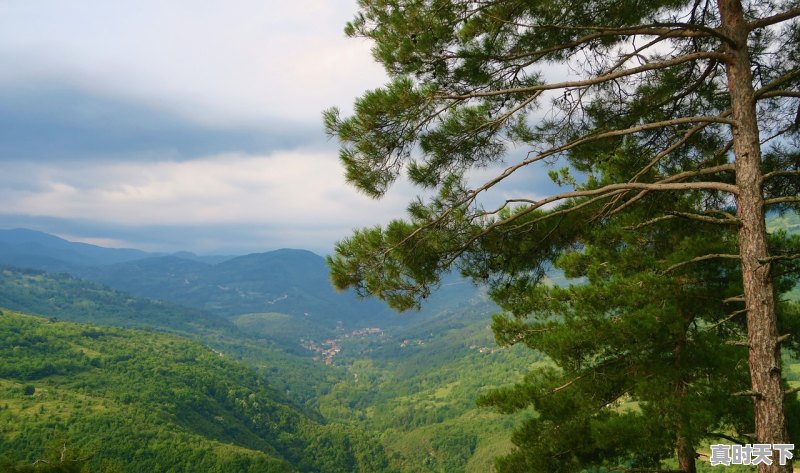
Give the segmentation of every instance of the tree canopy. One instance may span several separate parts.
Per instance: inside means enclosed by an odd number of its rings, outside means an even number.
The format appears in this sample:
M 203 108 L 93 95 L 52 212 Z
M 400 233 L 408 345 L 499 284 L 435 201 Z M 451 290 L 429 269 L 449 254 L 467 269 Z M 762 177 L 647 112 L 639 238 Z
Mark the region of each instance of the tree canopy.
M 735 243 L 727 252 L 691 253 L 682 261 L 654 261 L 646 268 L 655 276 L 677 266 L 738 261 L 742 293 L 720 299 L 744 302 L 756 438 L 759 443 L 786 443 L 787 438 L 779 345 L 788 338 L 779 333 L 774 282 L 777 263 L 796 257 L 796 249 L 771 250 L 763 218 L 767 209 L 797 206 L 800 169 L 798 130 L 800 7 L 793 1 L 540 1 L 402 1 L 362 0 L 356 17 L 345 32 L 374 40 L 374 54 L 391 76 L 390 83 L 357 99 L 353 116 L 344 117 L 334 108 L 325 113 L 327 132 L 339 138 L 348 181 L 372 197 L 381 197 L 403 171 L 412 182 L 434 193 L 434 197 L 410 203 L 408 219 L 358 231 L 338 245 L 330 262 L 334 284 L 380 297 L 396 308 L 407 309 L 419 304 L 453 265 L 468 275 L 525 296 L 554 260 L 592 232 L 636 214 L 638 225 L 628 221 L 628 231 L 638 236 L 652 225 L 667 227 L 692 222 L 735 231 Z M 550 168 L 551 178 L 565 189 L 542 198 L 508 194 L 503 185 L 509 178 L 530 167 Z M 774 465 L 761 471 L 789 471 L 791 467 Z M 485 205 L 498 193 L 500 206 Z

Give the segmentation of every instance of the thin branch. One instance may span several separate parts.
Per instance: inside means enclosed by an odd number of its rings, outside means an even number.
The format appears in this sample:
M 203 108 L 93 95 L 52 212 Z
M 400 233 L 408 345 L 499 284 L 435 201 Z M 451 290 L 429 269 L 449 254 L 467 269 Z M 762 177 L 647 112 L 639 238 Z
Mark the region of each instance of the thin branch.
M 759 96 L 760 100 L 761 98 L 784 97 L 800 97 L 800 91 L 782 90 L 776 90 L 774 91 L 765 92 Z
M 532 212 L 539 207 L 529 206 L 522 211 L 503 220 L 494 222 L 485 228 L 480 232 L 470 237 L 466 243 L 462 244 L 460 248 L 451 255 L 443 266 L 449 266 L 477 240 L 488 234 L 496 228 L 506 225 Z M 525 226 L 529 226 L 541 221 L 576 211 L 595 202 L 612 196 L 625 191 L 624 189 L 597 196 L 575 206 L 548 213 L 530 221 L 525 222 L 510 229 L 510 231 L 518 230 Z M 495 211 L 495 213 L 506 207 L 510 202 L 508 200 L 505 204 Z
M 430 227 L 442 222 L 455 208 L 465 205 L 474 200 L 479 193 L 486 191 L 499 183 L 518 170 L 526 166 L 582 145 L 607 138 L 623 136 L 649 130 L 688 123 L 707 122 L 732 123 L 728 120 L 717 116 L 707 117 L 685 117 L 657 122 L 648 123 L 624 129 L 619 129 L 581 137 L 563 145 L 552 148 L 508 167 L 501 173 L 477 188 L 468 192 L 467 196 L 446 209 L 439 217 L 417 228 L 397 244 L 385 250 L 384 255 L 388 254 L 393 249 L 403 245 L 414 238 L 421 232 Z M 621 189 L 682 190 L 693 188 L 698 189 L 719 190 L 738 194 L 738 188 L 734 185 L 719 183 L 699 183 L 638 185 L 632 184 L 616 184 Z M 603 189 L 590 192 L 560 194 L 557 198 L 551 198 L 539 204 L 537 208 L 552 202 L 572 197 L 588 196 L 603 192 Z
M 680 267 L 697 262 L 704 261 L 712 259 L 741 259 L 741 256 L 737 254 L 709 254 L 702 256 L 698 257 L 675 264 L 672 265 L 661 272 L 663 273 L 667 273 L 672 271 Z
M 661 38 L 650 43 L 648 46 L 660 41 L 668 37 L 686 37 L 701 36 L 701 34 L 686 34 L 682 35 L 674 33 L 681 31 L 676 29 L 656 28 L 644 29 L 630 29 L 626 32 L 622 33 L 617 29 L 611 29 L 600 32 L 587 35 L 580 37 L 573 41 L 555 46 L 519 54 L 506 56 L 493 56 L 498 60 L 502 59 L 509 61 L 526 58 L 532 58 L 523 65 L 529 65 L 543 58 L 549 54 L 578 47 L 597 39 L 614 36 L 651 35 L 656 36 L 660 36 Z
M 757 391 L 751 390 L 745 390 L 747 391 L 742 391 L 733 393 L 730 395 L 734 396 L 751 397 L 759 398 L 759 399 L 763 398 L 763 394 Z
M 576 211 L 582 208 L 592 204 L 598 201 L 626 191 L 621 190 L 604 195 L 601 195 L 587 200 L 575 206 L 547 213 L 543 216 L 537 218 L 520 224 L 509 229 L 512 231 L 520 229 L 525 226 L 529 226 L 544 220 Z M 507 224 L 533 211 L 535 209 L 526 208 L 526 209 L 513 216 L 515 218 L 509 218 L 503 221 L 497 222 L 499 226 Z
M 796 386 L 798 387 L 791 388 L 784 391 L 784 395 L 787 396 L 795 393 L 800 392 L 800 386 Z
M 665 156 L 685 143 L 695 134 L 708 126 L 711 123 L 705 122 L 697 125 L 691 128 L 676 142 L 661 151 L 645 166 L 636 173 L 628 182 L 633 182 L 637 181 L 648 172 Z M 629 201 L 625 203 L 616 210 L 607 215 L 612 215 L 629 206 L 634 202 L 638 201 L 646 195 L 647 191 L 642 191 Z M 622 196 L 622 194 L 609 203 L 609 207 L 615 205 Z M 606 215 L 607 208 L 606 206 L 601 213 Z
M 631 34 L 632 31 L 653 30 L 666 27 L 691 32 L 693 31 L 705 33 L 703 36 L 715 36 L 732 44 L 735 42 L 720 30 L 696 24 L 673 22 L 657 22 L 650 24 L 645 24 L 628 27 L 613 28 L 600 26 L 574 26 L 550 24 L 518 25 L 533 28 L 568 29 L 578 30 L 601 31 L 623 35 L 626 34 Z M 656 32 L 651 35 L 658 35 L 665 34 L 664 32 Z M 636 33 L 639 34 L 647 34 L 645 33 Z
M 662 35 L 643 45 L 631 51 L 619 58 L 615 64 L 609 68 L 606 72 L 610 72 L 615 70 L 622 66 L 629 60 L 633 57 L 639 56 L 642 51 L 653 46 L 658 43 L 669 38 Z
M 481 126 L 474 130 L 474 132 L 478 132 L 488 127 L 497 126 L 501 124 L 517 112 L 522 109 L 526 107 L 535 100 L 544 92 L 539 91 L 534 93 L 527 99 L 522 102 L 512 109 L 494 119 L 483 124 Z
M 768 199 L 765 199 L 764 202 L 765 205 L 770 205 L 774 204 L 785 203 L 800 202 L 800 196 L 783 196 L 785 197 L 780 197 Z
M 772 256 L 765 258 L 760 258 L 758 261 L 763 264 L 768 263 L 774 261 L 787 260 L 800 259 L 800 253 L 793 254 L 787 254 Z
M 551 84 L 542 84 L 533 86 L 492 90 L 483 92 L 476 92 L 460 95 L 442 95 L 436 97 L 442 99 L 449 99 L 464 100 L 472 98 L 489 97 L 501 95 L 509 95 L 556 89 L 582 87 L 600 84 L 616 79 L 649 71 L 673 66 L 700 59 L 712 59 L 725 60 L 726 56 L 722 53 L 716 52 L 701 51 L 676 57 L 665 61 L 652 63 L 599 76 L 592 79 L 573 81 L 569 81 Z
M 610 190 L 625 189 L 670 190 L 705 189 L 729 192 L 735 195 L 739 195 L 739 188 L 732 184 L 727 184 L 720 182 L 697 182 L 675 183 L 686 178 L 725 171 L 733 170 L 734 166 L 730 163 L 694 171 L 685 171 L 652 183 L 630 182 L 615 184 L 610 184 L 596 189 L 568 192 L 557 194 L 536 202 L 526 199 L 517 199 L 518 202 L 538 203 L 542 202 L 541 206 L 555 201 L 567 198 L 594 195 Z M 533 158 L 524 160 L 517 164 L 508 168 L 500 175 L 472 192 L 476 194 L 487 190 L 521 167 L 557 153 L 577 146 L 579 141 L 588 142 L 590 138 L 600 139 L 599 135 L 604 138 L 621 134 L 632 134 L 633 127 L 625 130 L 615 130 L 575 141 L 561 147 L 549 150 Z M 649 127 L 656 124 L 645 124 L 635 128 Z
M 657 217 L 639 224 L 632 226 L 625 227 L 626 230 L 637 230 L 644 227 L 666 220 L 676 218 L 676 215 L 665 215 L 663 216 Z
M 756 99 L 764 95 L 774 90 L 782 84 L 790 81 L 800 76 L 800 69 L 794 69 L 774 79 L 757 90 L 755 92 Z
M 552 393 L 556 393 L 566 388 L 585 377 L 588 374 L 586 373 L 583 374 L 573 379 L 562 385 L 557 387 L 552 390 Z
M 574 191 L 558 194 L 536 201 L 529 199 L 508 199 L 506 203 L 526 203 L 536 208 L 561 200 L 580 197 L 593 196 L 600 194 L 605 194 L 611 191 L 638 189 L 644 189 L 653 191 L 694 190 L 717 190 L 727 192 L 738 195 L 739 191 L 737 186 L 729 184 L 716 182 L 695 182 L 675 183 L 659 181 L 655 183 L 627 183 L 611 184 L 595 189 L 580 191 Z
M 727 440 L 733 443 L 743 445 L 749 443 L 742 439 L 738 439 L 724 433 L 718 432 L 706 432 L 706 435 L 723 439 Z
M 778 23 L 800 16 L 800 8 L 794 8 L 784 12 L 774 15 L 749 22 L 747 25 L 749 31 Z
M 729 321 L 739 315 L 748 312 L 747 308 L 735 311 L 727 316 L 723 319 L 707 327 L 706 330 L 710 330 L 724 323 Z
M 780 176 L 793 176 L 800 175 L 800 170 L 788 170 L 786 171 L 775 171 L 764 174 L 762 177 L 764 180 Z
M 682 217 L 686 218 L 700 221 L 708 223 L 720 224 L 733 225 L 740 225 L 741 223 L 739 219 L 735 218 L 725 218 L 723 219 L 711 217 L 705 215 L 685 212 L 668 212 L 671 214 Z
M 549 157 L 572 149 L 581 145 L 608 138 L 623 136 L 649 130 L 688 123 L 705 122 L 713 122 L 731 124 L 733 123 L 729 120 L 717 116 L 710 116 L 706 117 L 685 117 L 657 122 L 648 123 L 624 129 L 613 130 L 592 135 L 585 136 L 560 146 L 552 148 L 507 168 L 499 175 L 473 191 L 472 194 L 475 195 L 492 187 L 519 169 L 535 162 L 537 162 Z

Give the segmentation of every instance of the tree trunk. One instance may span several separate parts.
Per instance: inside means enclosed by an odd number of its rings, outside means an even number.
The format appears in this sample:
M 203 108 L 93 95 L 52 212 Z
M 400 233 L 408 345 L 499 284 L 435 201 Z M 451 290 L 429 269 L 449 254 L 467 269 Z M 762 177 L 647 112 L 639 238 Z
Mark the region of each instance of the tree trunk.
M 685 373 L 683 365 L 683 354 L 687 340 L 687 332 L 694 317 L 688 317 L 683 311 L 679 309 L 679 313 L 683 323 L 680 331 L 675 338 L 677 338 L 673 352 L 676 368 L 678 375 L 675 381 L 675 396 L 679 403 L 679 407 L 675 414 L 677 417 L 677 425 L 676 448 L 678 460 L 678 470 L 684 473 L 697 473 L 696 466 L 696 452 L 695 447 L 684 434 L 688 422 L 685 402 L 689 381 L 688 377 L 683 376 Z
M 697 473 L 696 466 L 696 452 L 693 446 L 683 436 L 679 434 L 677 438 L 678 469 L 679 470 L 684 473 Z
M 739 0 L 718 0 L 723 30 L 735 44 L 727 44 L 727 77 L 734 124 L 732 128 L 738 195 L 736 199 L 737 215 L 741 222 L 739 241 L 747 319 L 750 371 L 755 412 L 755 426 L 757 442 L 764 444 L 788 443 L 788 437 L 784 409 L 780 352 L 773 285 L 769 264 L 764 261 L 769 256 L 764 215 L 760 145 L 749 52 L 747 48 L 748 29 Z M 776 458 L 772 466 L 759 465 L 759 473 L 792 473 L 791 465 L 779 466 Z

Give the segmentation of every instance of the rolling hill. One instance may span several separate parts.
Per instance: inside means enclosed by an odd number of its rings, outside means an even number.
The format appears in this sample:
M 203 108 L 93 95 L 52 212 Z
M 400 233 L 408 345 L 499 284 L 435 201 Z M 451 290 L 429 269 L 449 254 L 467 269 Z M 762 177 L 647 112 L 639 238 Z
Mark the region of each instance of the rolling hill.
M 0 469 L 11 472 L 14 465 L 29 465 L 39 460 L 86 463 L 92 471 L 139 472 L 143 471 L 332 472 L 386 472 L 387 461 L 379 444 L 369 442 L 359 431 L 339 425 L 323 425 L 319 416 L 293 405 L 283 394 L 266 384 L 255 372 L 209 348 L 174 335 L 55 321 L 2 310 L 0 321 Z

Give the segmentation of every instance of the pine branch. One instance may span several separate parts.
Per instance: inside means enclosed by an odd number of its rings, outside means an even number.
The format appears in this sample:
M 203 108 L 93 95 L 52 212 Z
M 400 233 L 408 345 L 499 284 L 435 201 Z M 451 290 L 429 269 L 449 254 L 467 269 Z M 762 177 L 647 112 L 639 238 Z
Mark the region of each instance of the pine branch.
M 727 316 L 723 319 L 711 325 L 706 328 L 707 331 L 717 327 L 718 326 L 724 323 L 729 321 L 739 315 L 748 312 L 748 309 L 744 308 L 746 309 L 742 309 L 735 311 Z
M 789 82 L 799 77 L 800 77 L 800 69 L 794 69 L 774 79 L 757 90 L 755 92 L 755 96 L 757 99 L 773 91 L 778 87 L 787 82 Z
M 384 256 L 413 239 L 423 231 L 444 221 L 456 208 L 468 205 L 475 200 L 478 194 L 488 190 L 504 180 L 518 170 L 529 165 L 579 146 L 603 139 L 627 135 L 649 130 L 688 123 L 707 122 L 730 123 L 730 121 L 718 116 L 707 117 L 685 117 L 657 122 L 648 123 L 624 129 L 613 130 L 582 137 L 560 146 L 554 147 L 519 162 L 507 168 L 497 176 L 477 188 L 470 191 L 465 198 L 461 199 L 445 210 L 435 219 L 417 228 L 395 245 L 383 251 Z M 628 189 L 669 190 L 687 190 L 691 189 L 706 190 L 718 190 L 738 194 L 738 188 L 734 185 L 714 182 L 702 183 L 671 183 L 677 175 L 666 178 L 658 183 L 643 184 L 637 183 L 626 183 L 609 185 L 603 188 L 592 190 L 571 192 L 556 195 L 535 203 L 535 207 L 528 209 L 531 211 L 553 202 L 569 198 L 588 196 L 606 193 L 610 196 Z M 708 168 L 703 170 L 681 173 L 682 178 L 698 175 L 709 172 L 714 168 Z M 507 201 L 498 211 L 511 202 Z
M 725 119 L 721 116 L 708 116 L 706 117 L 686 117 L 643 124 L 629 128 L 613 130 L 585 136 L 559 146 L 554 147 L 535 155 L 507 168 L 497 176 L 471 192 L 472 197 L 491 188 L 521 168 L 560 153 L 565 152 L 582 145 L 608 138 L 624 136 L 654 129 L 695 122 L 722 123 L 731 124 L 730 120 Z M 736 186 L 731 186 L 726 189 L 718 189 L 731 191 Z M 698 174 L 702 171 L 692 171 Z M 467 203 L 466 199 L 461 204 Z
M 517 26 L 522 26 L 532 28 L 566 29 L 573 30 L 586 30 L 603 32 L 607 34 L 622 35 L 647 35 L 652 36 L 669 34 L 673 31 L 682 31 L 687 34 L 681 36 L 693 37 L 700 36 L 715 36 L 734 45 L 734 41 L 720 30 L 696 24 L 675 22 L 656 22 L 651 24 L 644 24 L 627 27 L 622 27 L 616 28 L 604 26 L 575 26 L 551 24 L 517 24 Z
M 649 226 L 662 221 L 676 218 L 676 215 L 662 215 L 664 216 L 657 217 L 639 224 L 631 226 L 625 227 L 625 229 L 630 230 L 637 230 L 644 227 Z
M 552 47 L 529 52 L 506 56 L 492 56 L 492 59 L 499 61 L 512 61 L 520 59 L 528 59 L 524 65 L 529 65 L 542 59 L 549 54 L 576 48 L 595 40 L 611 36 L 626 36 L 642 34 L 643 29 L 638 33 L 633 33 L 623 34 L 618 32 L 608 31 L 590 34 L 579 38 L 571 42 L 557 45 Z M 663 38 L 681 36 L 674 33 L 670 34 L 670 30 L 662 29 L 659 30 L 651 29 L 653 36 L 659 36 Z M 693 36 L 700 36 L 699 33 Z M 687 37 L 690 35 L 683 35 L 682 36 Z
M 800 91 L 782 90 L 776 90 L 774 91 L 765 92 L 758 97 L 761 98 L 785 97 L 800 97 Z
M 800 176 L 800 170 L 787 170 L 785 171 L 775 171 L 764 174 L 762 177 L 765 180 L 775 177 L 784 176 Z
M 522 212 L 517 213 L 503 220 L 493 223 L 479 233 L 470 238 L 466 244 L 461 245 L 462 249 L 447 261 L 451 264 L 466 248 L 493 229 L 510 223 L 526 214 L 551 203 L 566 199 L 595 196 L 595 198 L 571 208 L 553 212 L 536 220 L 538 221 L 575 211 L 582 207 L 601 199 L 610 197 L 630 189 L 644 189 L 660 191 L 698 189 L 705 190 L 720 190 L 738 194 L 738 187 L 728 184 L 711 182 L 693 183 L 680 183 L 666 182 L 678 177 L 677 175 L 655 183 L 632 183 L 610 184 L 597 189 L 582 191 L 575 191 L 558 194 L 536 201 L 528 199 L 507 199 L 499 208 L 481 215 L 485 216 L 498 213 L 512 203 L 526 203 L 530 205 Z M 426 225 L 415 230 L 398 245 L 401 245 L 416 234 Z M 524 225 L 531 224 L 527 221 Z M 691 174 L 699 174 L 698 171 Z M 440 221 L 442 217 L 435 222 Z
M 711 217 L 705 215 L 693 213 L 672 211 L 674 212 L 669 212 L 669 213 L 677 216 L 700 221 L 708 223 L 720 224 L 733 225 L 740 225 L 740 220 L 736 218 L 725 218 L 723 219 Z
M 706 432 L 707 436 L 715 437 L 730 441 L 735 444 L 745 445 L 743 444 L 749 443 L 743 439 L 739 439 L 724 433 L 718 432 Z
M 683 266 L 697 262 L 704 261 L 712 259 L 741 259 L 741 256 L 737 254 L 709 254 L 690 259 L 670 266 L 661 272 L 663 273 L 667 273 L 672 271 Z
M 587 200 L 575 206 L 547 213 L 546 215 L 530 220 L 510 228 L 509 231 L 515 231 L 535 224 L 548 219 L 574 212 L 601 200 L 626 191 L 618 191 L 605 195 L 601 195 Z M 513 216 L 503 221 L 498 222 L 489 226 L 486 230 L 492 230 L 497 227 L 511 223 L 515 220 L 533 211 L 535 209 L 526 208 L 526 209 Z M 489 232 L 483 232 L 478 236 L 483 236 Z
M 778 255 L 759 259 L 758 261 L 763 264 L 768 263 L 774 261 L 787 260 L 800 259 L 800 253 L 796 253 L 794 254 L 790 254 Z
M 674 66 L 701 59 L 710 59 L 725 60 L 726 56 L 719 52 L 701 51 L 676 57 L 672 59 L 659 62 L 655 62 L 632 68 L 599 76 L 592 79 L 573 81 L 569 81 L 551 84 L 543 84 L 532 86 L 501 89 L 457 95 L 440 95 L 435 98 L 454 100 L 464 100 L 474 98 L 479 98 L 530 93 L 540 91 L 591 86 L 600 84 L 621 78 L 645 72 Z
M 745 390 L 747 391 L 743 391 L 732 393 L 731 396 L 752 397 L 759 398 L 759 399 L 763 398 L 763 394 L 759 392 L 751 390 Z
M 765 205 L 770 205 L 774 204 L 785 203 L 800 202 L 800 196 L 783 196 L 785 197 L 780 197 L 768 199 L 765 199 L 764 202 Z
M 761 28 L 775 24 L 800 16 L 800 8 L 793 8 L 784 12 L 774 15 L 749 22 L 747 25 L 749 31 L 753 31 L 754 29 Z
M 551 393 L 556 393 L 568 387 L 574 383 L 580 380 L 586 376 L 586 373 L 583 374 L 571 380 L 564 384 L 553 389 Z
M 657 154 L 656 157 L 637 173 L 629 182 L 635 182 L 644 175 L 665 156 L 684 143 L 696 133 L 707 127 L 711 123 L 702 123 L 692 128 L 677 142 Z M 621 205 L 606 213 L 605 207 L 603 213 L 607 216 L 611 216 L 616 214 L 629 207 L 646 196 L 649 191 L 641 191 L 635 196 Z M 735 170 L 735 166 L 731 163 L 722 167 L 707 168 L 710 169 L 719 169 L 719 171 Z M 731 114 L 731 110 L 726 110 L 718 116 L 725 117 Z M 732 144 L 731 140 L 722 150 L 726 150 Z M 623 196 L 620 196 L 614 200 L 616 201 Z M 721 153 L 717 153 L 715 158 Z M 719 172 L 715 170 L 709 172 Z M 616 202 L 610 203 L 615 204 Z

